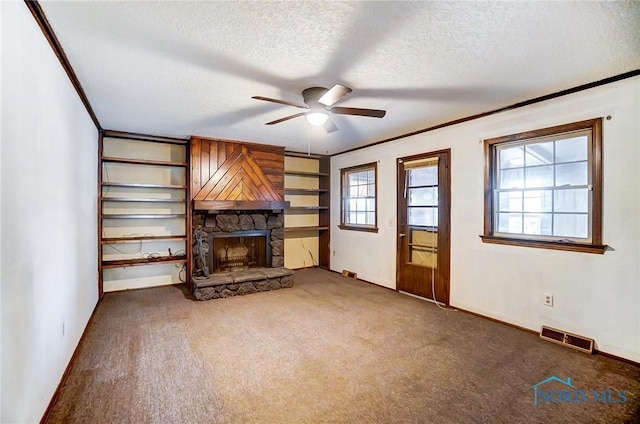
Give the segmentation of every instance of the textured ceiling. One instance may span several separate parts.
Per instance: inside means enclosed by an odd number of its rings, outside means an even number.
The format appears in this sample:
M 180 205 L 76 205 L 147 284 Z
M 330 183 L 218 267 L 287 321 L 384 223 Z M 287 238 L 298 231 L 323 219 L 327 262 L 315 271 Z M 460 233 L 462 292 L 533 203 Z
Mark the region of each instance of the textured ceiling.
M 177 136 L 199 135 L 286 146 L 289 150 L 334 153 L 470 115 L 480 113 L 640 68 L 640 2 L 252 2 L 92 2 L 42 2 L 43 8 L 66 53 L 103 128 L 156 135 Z M 301 90 L 313 86 L 331 87 L 338 82 L 355 90 L 335 105 L 388 110 L 385 119 L 332 115 L 339 130 L 328 135 L 322 128 L 311 128 L 303 117 L 267 127 L 264 123 L 302 111 L 296 108 L 250 99 L 256 95 L 302 103 Z

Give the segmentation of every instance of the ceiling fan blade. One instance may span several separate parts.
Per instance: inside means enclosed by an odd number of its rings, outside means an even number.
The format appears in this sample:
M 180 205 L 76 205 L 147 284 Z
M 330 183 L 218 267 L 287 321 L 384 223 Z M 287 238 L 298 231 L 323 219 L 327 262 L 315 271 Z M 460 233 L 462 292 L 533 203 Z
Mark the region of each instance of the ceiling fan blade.
M 353 91 L 351 88 L 338 84 L 336 84 L 319 98 L 318 102 L 326 106 L 331 106 L 343 97 Z
M 333 113 L 338 114 L 351 115 L 381 118 L 385 116 L 386 112 L 385 110 L 367 109 L 358 108 L 340 107 L 334 107 L 328 110 Z
M 280 123 L 291 119 L 305 115 L 306 113 L 302 112 L 304 113 L 300 113 L 292 115 L 269 122 L 264 125 L 272 125 Z
M 338 127 L 335 124 L 331 119 L 328 119 L 324 126 L 326 132 L 328 133 L 332 133 L 338 131 Z
M 306 105 L 300 105 L 295 103 L 282 100 L 259 96 L 252 96 L 253 99 L 261 100 L 280 104 L 297 107 L 298 108 L 302 108 L 307 109 L 310 108 Z

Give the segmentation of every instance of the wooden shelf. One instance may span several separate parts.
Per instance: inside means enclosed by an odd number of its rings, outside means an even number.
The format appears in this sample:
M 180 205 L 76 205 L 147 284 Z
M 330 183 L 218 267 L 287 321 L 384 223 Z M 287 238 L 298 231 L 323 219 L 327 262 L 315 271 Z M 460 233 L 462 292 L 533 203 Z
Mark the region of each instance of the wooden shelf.
M 110 182 L 103 182 L 102 185 L 103 187 L 107 186 L 116 187 L 121 187 L 144 188 L 149 188 L 170 189 L 185 189 L 188 187 L 185 185 L 159 184 L 134 183 Z
M 328 177 L 329 175 L 328 173 L 314 172 L 301 171 L 289 170 L 285 170 L 285 175 L 313 177 Z
M 182 263 L 186 262 L 186 256 L 173 256 L 169 257 L 147 258 L 132 259 L 122 260 L 106 260 L 102 261 L 102 269 L 111 268 L 126 267 L 143 265 L 161 263 L 167 264 L 172 263 Z
M 102 197 L 100 201 L 107 202 L 146 202 L 169 203 L 184 203 L 185 199 L 158 198 L 137 198 L 115 197 Z
M 140 134 L 119 131 L 109 130 L 104 130 L 103 135 L 104 138 L 116 138 L 130 140 L 141 141 L 155 143 L 181 145 L 184 146 L 189 144 L 189 138 L 184 139 L 180 138 L 152 136 Z
M 284 229 L 285 233 L 292 232 L 314 231 L 322 231 L 327 230 L 330 228 L 327 226 L 307 226 L 303 227 L 288 227 Z
M 328 206 L 293 206 L 295 207 L 290 207 L 285 210 L 292 211 L 311 211 L 324 210 L 328 209 Z
M 285 195 L 290 194 L 316 194 L 323 193 L 329 191 L 326 189 L 317 189 L 297 188 L 288 188 L 290 189 L 285 189 Z
M 103 238 L 101 241 L 102 244 L 109 244 L 132 243 L 160 241 L 186 241 L 188 237 L 184 236 L 141 236 L 137 237 L 125 237 Z
M 179 218 L 186 217 L 186 214 L 102 214 L 102 219 L 162 219 Z
M 143 159 L 120 158 L 116 157 L 103 157 L 102 159 L 103 163 L 120 163 L 125 164 L 144 165 L 159 166 L 182 167 L 187 167 L 187 162 L 167 161 L 147 160 Z

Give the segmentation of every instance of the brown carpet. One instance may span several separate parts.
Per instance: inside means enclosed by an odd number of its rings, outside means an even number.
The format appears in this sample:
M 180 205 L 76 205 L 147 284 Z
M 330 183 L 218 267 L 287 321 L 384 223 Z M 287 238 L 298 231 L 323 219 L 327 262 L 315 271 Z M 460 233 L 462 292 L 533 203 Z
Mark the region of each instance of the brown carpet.
M 529 333 L 461 312 L 443 311 L 430 303 L 319 269 L 297 271 L 294 288 L 202 302 L 192 301 L 183 289 L 175 286 L 107 294 L 98 309 L 48 423 L 486 423 L 597 423 L 640 422 L 640 368 L 597 355 L 591 356 L 546 342 Z M 575 389 L 587 390 L 588 403 L 534 403 L 532 385 L 554 375 L 564 380 L 570 376 Z M 622 389 L 627 397 L 626 403 L 595 403 L 591 390 L 612 390 L 612 401 Z M 547 390 L 562 390 L 566 387 L 555 381 L 543 387 Z

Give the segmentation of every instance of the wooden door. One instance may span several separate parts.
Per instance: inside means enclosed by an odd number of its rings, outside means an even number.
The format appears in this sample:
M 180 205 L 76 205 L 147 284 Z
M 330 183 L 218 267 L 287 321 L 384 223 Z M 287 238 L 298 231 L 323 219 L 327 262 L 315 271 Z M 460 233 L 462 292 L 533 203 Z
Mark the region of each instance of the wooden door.
M 398 182 L 397 203 L 398 207 L 397 266 L 396 286 L 398 290 L 440 302 L 449 305 L 450 231 L 450 175 L 449 171 L 450 149 L 397 159 Z

